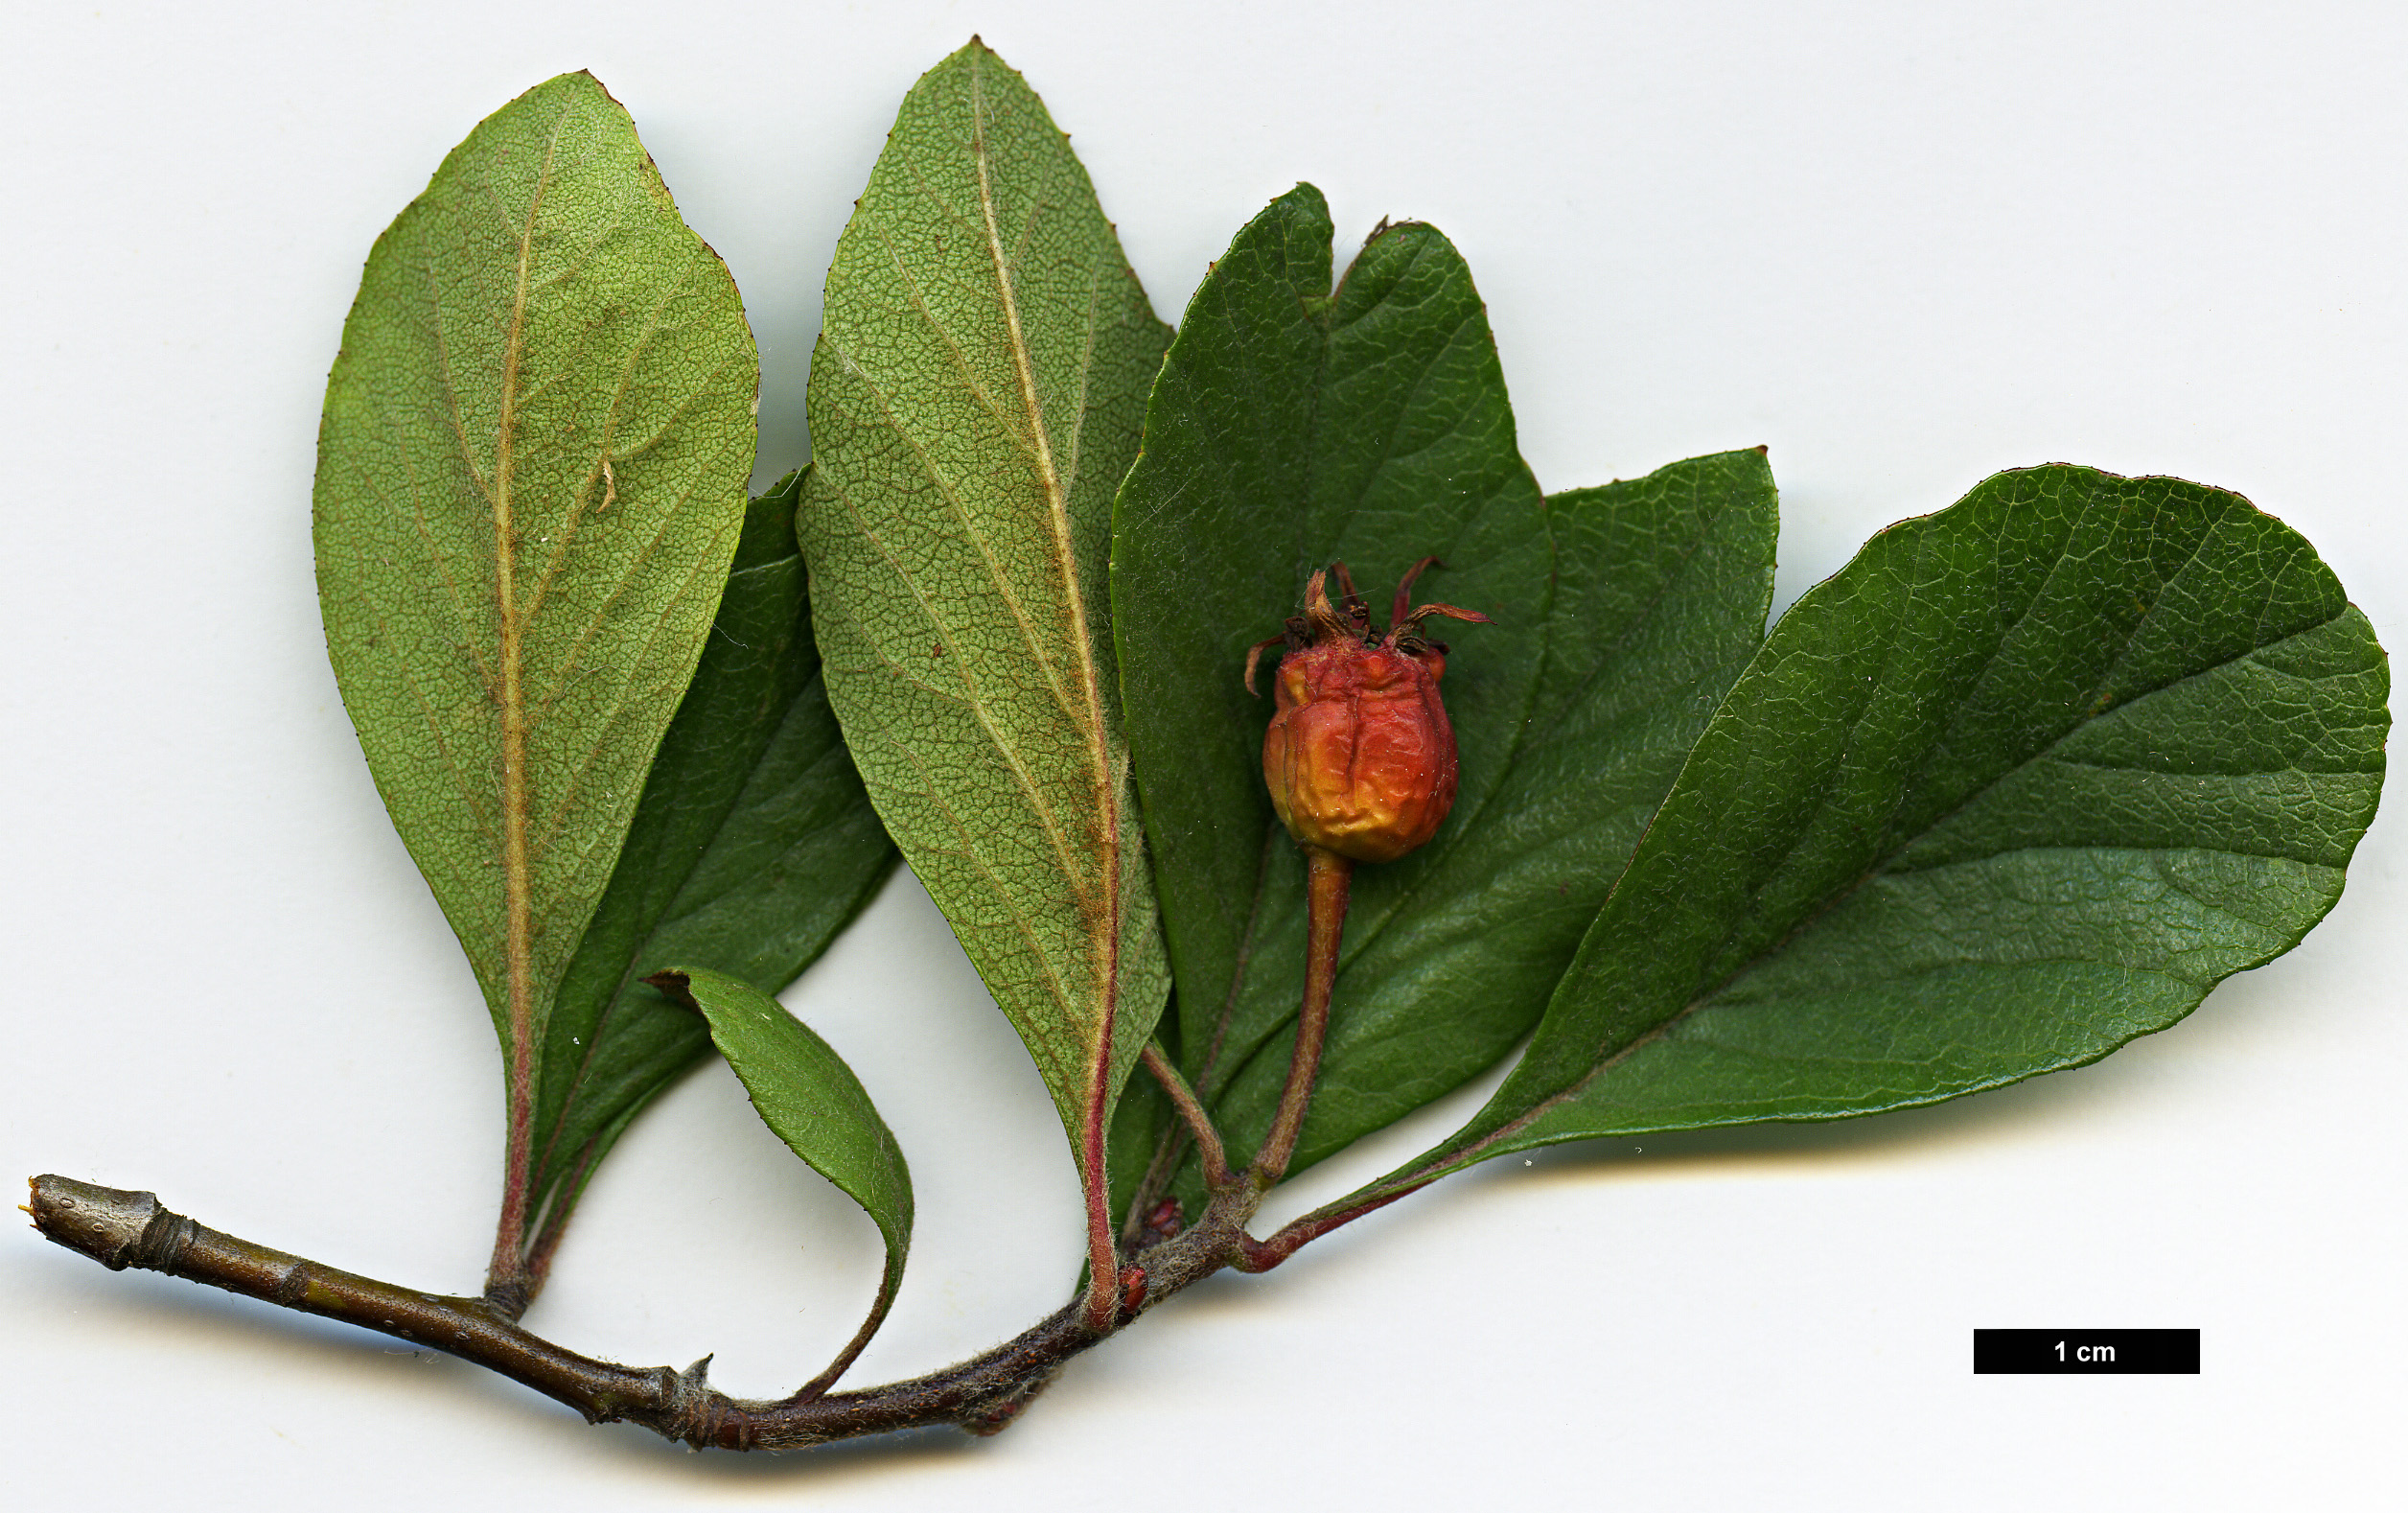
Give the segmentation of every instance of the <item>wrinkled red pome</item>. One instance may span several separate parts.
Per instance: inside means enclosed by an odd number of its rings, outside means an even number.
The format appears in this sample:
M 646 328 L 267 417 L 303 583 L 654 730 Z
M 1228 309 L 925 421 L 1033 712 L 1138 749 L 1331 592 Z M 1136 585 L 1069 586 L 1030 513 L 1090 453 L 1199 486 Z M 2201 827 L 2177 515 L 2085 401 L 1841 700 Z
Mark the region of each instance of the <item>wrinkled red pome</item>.
M 1285 634 L 1254 647 L 1246 666 L 1249 689 L 1260 652 L 1277 644 L 1286 648 L 1275 679 L 1277 711 L 1264 737 L 1263 771 L 1275 809 L 1296 840 L 1359 862 L 1391 862 L 1428 842 L 1446 817 L 1457 792 L 1457 757 L 1453 734 L 1438 690 L 1447 648 L 1424 637 L 1421 623 L 1432 615 L 1487 623 L 1486 616 L 1440 603 L 1405 610 L 1412 580 L 1435 559 L 1424 559 L 1400 583 L 1390 630 L 1374 640 L 1367 608 L 1341 564 L 1335 566 L 1344 598 L 1334 606 L 1328 596 L 1326 571 L 1311 575 L 1304 615 L 1288 620 Z

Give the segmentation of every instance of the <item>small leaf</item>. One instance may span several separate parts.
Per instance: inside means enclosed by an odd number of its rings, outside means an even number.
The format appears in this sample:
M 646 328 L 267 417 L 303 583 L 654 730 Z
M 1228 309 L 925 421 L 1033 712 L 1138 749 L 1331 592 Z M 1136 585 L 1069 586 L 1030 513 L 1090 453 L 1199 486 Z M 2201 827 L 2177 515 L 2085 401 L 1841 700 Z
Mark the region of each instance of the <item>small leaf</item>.
M 866 1323 L 837 1360 L 799 1395 L 812 1395 L 834 1381 L 876 1332 L 899 1289 L 914 1222 L 914 1201 L 908 1170 L 899 1146 L 851 1069 L 822 1038 L 785 1011 L 773 997 L 740 979 L 700 968 L 679 968 L 655 975 L 651 986 L 691 1003 L 707 1023 L 709 1035 L 738 1077 L 765 1124 L 799 1156 L 859 1204 L 878 1227 L 887 1246 L 883 1279 Z
M 478 126 L 375 244 L 328 384 L 315 490 L 316 561 L 329 649 L 343 697 L 387 810 L 472 960 L 513 1066 L 514 1106 L 523 1097 L 554 992 L 612 873 L 651 761 L 695 665 L 741 528 L 758 363 L 734 286 L 717 257 L 683 224 L 624 112 L 590 76 L 573 73 L 535 88 Z
M 544 1236 L 556 1236 L 586 1179 L 632 1117 L 708 1048 L 703 1023 L 641 980 L 678 962 L 782 989 L 823 951 L 890 874 L 896 854 L 869 805 L 824 698 L 793 524 L 801 475 L 793 474 L 752 503 L 710 638 L 651 772 L 615 873 L 562 982 L 539 1075 L 533 1185 Z
M 1469 268 L 1436 229 L 1408 223 L 1376 234 L 1331 296 L 1331 225 L 1320 194 L 1307 184 L 1285 196 L 1240 232 L 1193 299 L 1151 400 L 1145 452 L 1118 500 L 1114 581 L 1126 705 L 1179 992 L 1178 1054 L 1241 1156 L 1267 1127 L 1285 1070 L 1303 973 L 1303 870 L 1263 789 L 1260 749 L 1270 708 L 1241 687 L 1246 649 L 1294 614 L 1309 569 L 1342 557 L 1377 603 L 1396 573 L 1431 551 L 1448 564 L 1427 594 L 1490 613 L 1497 624 L 1462 631 L 1443 687 L 1461 750 L 1463 783 L 1453 815 L 1427 849 L 1396 864 L 1357 870 L 1329 1046 L 1296 1169 L 1449 1091 L 1500 1059 L 1527 1032 L 1714 703 L 1760 640 L 1770 590 L 1776 505 L 1763 455 L 1748 451 L 1674 465 L 1645 479 L 1542 500 L 1517 452 L 1501 371 Z M 1123 1141 L 1142 1145 L 1145 1116 L 1133 1108 Z
M 2329 909 L 2380 791 L 2388 667 L 2366 621 L 2304 539 L 2236 496 L 2189 483 L 2055 466 L 1998 475 L 1948 511 L 1890 527 L 1785 616 L 1710 724 L 1558 990 L 1524 1059 L 1465 1130 L 1362 1197 L 1378 1197 L 1473 1161 L 1559 1140 L 1754 1121 L 1838 1118 L 1936 1101 L 2087 1062 L 2184 1016 L 2220 978 L 2284 952 Z
M 1145 393 L 1167 342 L 1066 140 L 1022 80 L 976 41 L 925 75 L 911 93 L 834 257 L 808 396 L 816 457 L 799 521 L 831 700 L 880 815 L 1030 1052 L 1057 1105 L 1093 1203 L 1100 1203 L 1109 1106 L 1159 1015 L 1166 989 L 1153 897 L 1128 779 L 1104 589 L 1111 496 L 1136 452 Z

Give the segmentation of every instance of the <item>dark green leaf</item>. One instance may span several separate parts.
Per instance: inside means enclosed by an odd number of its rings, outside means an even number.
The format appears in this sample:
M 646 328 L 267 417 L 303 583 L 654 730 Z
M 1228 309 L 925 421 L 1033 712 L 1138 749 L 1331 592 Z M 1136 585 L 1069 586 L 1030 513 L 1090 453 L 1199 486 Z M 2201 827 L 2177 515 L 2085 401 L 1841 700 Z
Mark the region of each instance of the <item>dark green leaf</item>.
M 842 1372 L 881 1323 L 900 1284 L 914 1223 L 914 1201 L 908 1169 L 898 1145 L 857 1078 L 822 1038 L 785 1011 L 773 997 L 742 980 L 700 968 L 680 968 L 660 974 L 656 985 L 687 999 L 707 1022 L 709 1035 L 743 1084 L 765 1124 L 809 1165 L 862 1206 L 885 1238 L 886 1265 L 879 1292 L 864 1327 L 834 1363 L 804 1391 L 822 1388 Z
M 1430 551 L 1449 564 L 1422 594 L 1486 611 L 1499 623 L 1461 630 L 1444 687 L 1464 766 L 1456 811 L 1430 848 L 1397 864 L 1358 870 L 1323 1074 L 1296 1164 L 1300 1168 L 1447 1092 L 1504 1056 L 1528 1030 L 1714 703 L 1760 640 L 1771 585 L 1775 501 L 1762 454 L 1747 451 L 1674 465 L 1645 479 L 1542 500 L 1517 454 L 1500 369 L 1470 271 L 1437 230 L 1405 224 L 1376 235 L 1331 298 L 1331 229 L 1319 193 L 1302 185 L 1243 229 L 1192 301 L 1149 407 L 1146 450 L 1119 500 L 1114 568 L 1125 699 L 1178 988 L 1180 1056 L 1241 1155 L 1266 1128 L 1285 1072 L 1303 971 L 1302 861 L 1270 811 L 1259 762 L 1268 701 L 1248 698 L 1239 681 L 1247 645 L 1278 631 L 1312 566 L 1343 557 L 1382 612 L 1393 575 Z
M 1463 762 L 1455 817 L 1430 847 L 1399 864 L 1358 872 L 1348 931 L 1349 967 L 1456 845 L 1502 780 L 1533 702 L 1550 590 L 1543 498 L 1519 456 L 1486 314 L 1460 257 L 1437 230 L 1418 223 L 1386 228 L 1367 244 L 1332 296 L 1330 220 L 1320 193 L 1307 184 L 1285 196 L 1241 231 L 1194 296 L 1148 407 L 1146 447 L 1118 501 L 1113 588 L 1126 706 L 1180 1004 L 1178 1059 L 1212 1100 L 1293 1022 L 1303 974 L 1303 864 L 1264 794 L 1259 751 L 1270 705 L 1242 687 L 1246 650 L 1297 612 L 1311 569 L 1343 558 L 1384 612 L 1388 587 L 1418 558 L 1436 552 L 1449 565 L 1424 592 L 1495 616 L 1499 626 L 1467 629 L 1444 687 Z M 1241 1157 L 1266 1120 L 1239 1118 L 1228 1129 Z M 1342 975 L 1335 1013 L 1340 1027 L 1365 995 Z
M 2184 1016 L 2220 978 L 2286 951 L 2331 906 L 2380 790 L 2388 676 L 2370 627 L 2304 540 L 2236 496 L 2192 484 L 2055 466 L 1997 476 L 1949 511 L 1891 527 L 1785 617 L 1713 719 L 1567 973 L 1526 1056 L 1493 1102 L 1460 1133 L 1366 1197 L 1507 1152 L 1571 1138 L 1764 1120 L 1839 1118 L 1939 1100 L 2089 1061 Z
M 641 980 L 670 965 L 701 966 L 778 989 L 796 978 L 868 901 L 891 869 L 896 855 L 869 805 L 825 701 L 792 522 L 801 476 L 797 473 L 752 502 L 710 639 L 649 777 L 615 873 L 563 980 L 539 1077 L 533 1185 L 547 1235 L 556 1235 L 582 1185 L 630 1118 L 708 1048 L 702 1023 Z
M 314 498 L 318 580 L 331 658 L 382 797 L 475 966 L 514 1069 L 539 1053 L 554 992 L 612 873 L 652 759 L 694 668 L 739 537 L 752 453 L 756 358 L 734 286 L 717 257 L 683 224 L 625 113 L 589 74 L 571 74 L 535 88 L 478 126 L 375 244 L 328 384 Z
M 799 521 L 831 699 L 880 815 L 1030 1052 L 1054 1097 L 1091 1193 L 1100 1193 L 1103 1120 L 1159 1013 L 1168 981 L 1126 761 L 1104 590 L 1112 494 L 1136 452 L 1146 390 L 1167 342 L 1066 140 L 1022 80 L 976 41 L 928 73 L 912 91 L 834 256 L 807 402 L 817 454 Z

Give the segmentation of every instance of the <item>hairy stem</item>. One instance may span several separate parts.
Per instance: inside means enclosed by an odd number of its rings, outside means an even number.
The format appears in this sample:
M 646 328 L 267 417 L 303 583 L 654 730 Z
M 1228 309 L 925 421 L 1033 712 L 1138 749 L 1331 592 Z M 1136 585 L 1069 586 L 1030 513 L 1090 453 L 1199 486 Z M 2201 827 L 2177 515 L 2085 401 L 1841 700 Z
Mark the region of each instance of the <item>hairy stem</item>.
M 526 1042 L 514 1019 L 512 1048 L 509 1059 L 504 1182 L 495 1242 L 485 1282 L 484 1298 L 498 1315 L 514 1319 L 523 1315 L 541 1283 L 527 1265 L 527 1223 L 531 1203 L 533 1098 L 531 1062 Z
M 589 1170 L 597 1155 L 596 1142 L 590 1142 L 573 1168 L 553 1186 L 552 1194 L 531 1243 L 526 1247 L 525 1260 L 520 1280 L 521 1300 L 514 1316 L 521 1316 L 544 1285 Z
M 1220 1136 L 1193 1089 L 1156 1043 L 1150 1041 L 1142 1054 L 1143 1066 L 1153 1075 L 1196 1143 L 1208 1190 L 1216 1194 L 1232 1185 L 1233 1179 Z
M 1358 1201 L 1334 1203 L 1292 1222 L 1265 1241 L 1257 1241 L 1248 1236 L 1241 1236 L 1239 1256 L 1231 1265 L 1241 1271 L 1257 1273 L 1274 1269 L 1308 1243 L 1416 1192 L 1428 1183 L 1423 1181 Z
M 1295 1151 L 1313 1088 L 1327 1031 L 1331 997 L 1337 967 L 1354 862 L 1322 847 L 1306 845 L 1308 872 L 1308 928 L 1307 972 L 1291 1063 L 1274 1120 L 1249 1173 L 1257 1191 L 1266 1191 L 1284 1175 Z

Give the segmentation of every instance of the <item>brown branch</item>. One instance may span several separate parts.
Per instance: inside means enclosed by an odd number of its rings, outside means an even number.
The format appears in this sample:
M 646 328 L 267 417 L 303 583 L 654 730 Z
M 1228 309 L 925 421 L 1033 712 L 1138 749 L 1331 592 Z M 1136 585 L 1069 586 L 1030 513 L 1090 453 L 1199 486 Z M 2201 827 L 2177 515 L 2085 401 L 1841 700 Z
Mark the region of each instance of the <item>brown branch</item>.
M 479 1297 L 432 1294 L 350 1273 L 216 1231 L 163 1207 L 152 1193 L 105 1188 L 53 1175 L 35 1177 L 28 1212 L 43 1236 L 108 1268 L 156 1270 L 298 1311 L 341 1320 L 477 1363 L 573 1408 L 590 1422 L 627 1421 L 698 1448 L 787 1450 L 915 1428 L 952 1425 L 981 1435 L 1004 1429 L 1069 1359 L 1115 1334 L 1149 1308 L 1221 1269 L 1268 1270 L 1313 1238 L 1400 1196 L 1393 1194 L 1337 1214 L 1314 1214 L 1258 1243 L 1244 1226 L 1287 1166 L 1316 1079 L 1351 874 L 1351 862 L 1309 847 L 1311 898 L 1308 979 L 1288 1080 L 1270 1135 L 1243 1181 L 1232 1177 L 1202 1103 L 1155 1047 L 1145 1058 L 1202 1147 L 1214 1195 L 1196 1223 L 1157 1243 L 1115 1245 L 1103 1231 L 1085 1293 L 1009 1341 L 945 1370 L 874 1388 L 838 1393 L 825 1391 L 879 1324 L 890 1296 L 884 1290 L 865 1327 L 829 1369 L 785 1400 L 734 1400 L 708 1386 L 706 1357 L 687 1368 L 632 1368 L 576 1354 L 526 1331 L 517 1321 L 556 1244 L 557 1223 L 544 1225 L 532 1269 L 521 1249 L 525 1194 L 506 1208 L 502 1234 L 510 1259 Z M 1100 1175 L 1090 1176 L 1091 1231 Z
M 1005 1428 L 1069 1359 L 1107 1338 L 1157 1303 L 1224 1267 L 1242 1264 L 1243 1226 L 1258 1199 L 1242 1191 L 1216 1199 L 1199 1223 L 1178 1237 L 1137 1252 L 1119 1270 L 1119 1312 L 1102 1330 L 1089 1324 L 1085 1300 L 1074 1301 L 1019 1336 L 970 1361 L 924 1376 L 869 1389 L 770 1401 L 732 1400 L 706 1384 L 707 1357 L 687 1368 L 633 1368 L 578 1355 L 530 1333 L 481 1297 L 435 1295 L 350 1273 L 216 1231 L 163 1207 L 152 1193 L 112 1189 L 51 1175 L 35 1177 L 28 1211 L 45 1238 L 109 1268 L 155 1270 L 308 1314 L 342 1320 L 482 1365 L 576 1409 L 590 1422 L 627 1421 L 698 1448 L 786 1450 L 908 1429 L 946 1425 L 987 1435 Z

